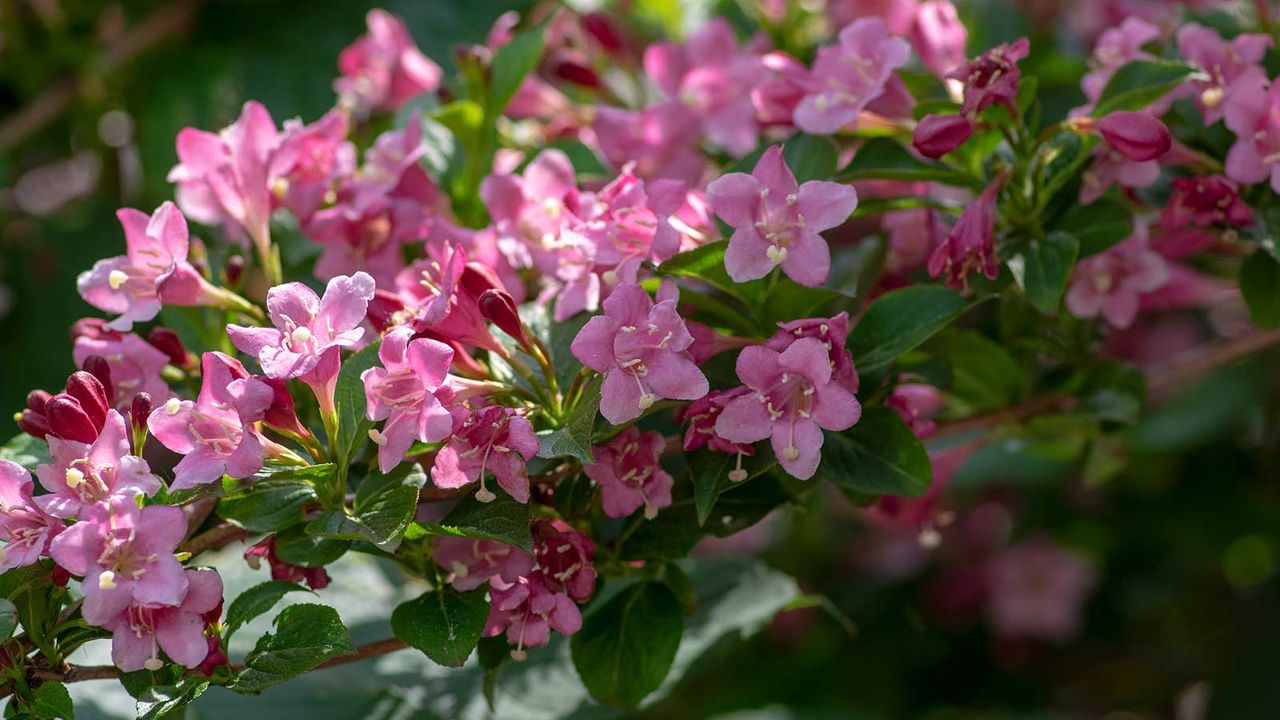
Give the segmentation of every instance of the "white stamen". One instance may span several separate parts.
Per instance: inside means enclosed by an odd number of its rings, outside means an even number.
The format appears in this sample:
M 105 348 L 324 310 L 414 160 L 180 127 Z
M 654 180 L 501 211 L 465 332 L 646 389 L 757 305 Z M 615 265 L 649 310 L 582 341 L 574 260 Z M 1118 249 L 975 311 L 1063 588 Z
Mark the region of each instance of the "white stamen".
M 640 396 L 638 404 L 641 410 L 646 410 L 654 404 L 656 400 L 656 395 L 645 393 Z
M 125 272 L 117 269 L 110 272 L 108 276 L 108 284 L 112 290 L 117 290 L 128 281 L 129 277 Z
M 617 285 L 619 281 L 619 277 L 616 270 L 608 270 L 601 274 L 601 278 L 604 283 L 609 286 L 613 286 Z
M 147 659 L 144 663 L 144 667 L 146 670 L 154 672 L 162 669 L 164 665 L 163 661 L 156 657 L 152 657 Z
M 291 336 L 294 343 L 301 344 L 308 342 L 312 336 L 311 331 L 306 326 L 298 326 L 292 331 Z
M 101 573 L 98 583 L 98 587 L 103 590 L 111 590 L 116 588 L 115 573 L 108 570 Z
M 496 495 L 492 491 L 482 486 L 475 494 L 475 498 L 478 502 L 487 503 L 494 501 L 496 499 Z
M 791 446 L 784 449 L 783 454 L 784 458 L 788 460 L 795 460 L 800 456 L 800 451 L 795 446 Z
M 180 408 L 180 400 L 175 397 L 167 400 L 164 406 L 164 410 L 168 415 L 172 416 L 177 414 Z
M 67 468 L 65 475 L 66 486 L 71 489 L 74 489 L 80 485 L 84 480 L 84 473 L 75 468 Z
M 766 253 L 770 260 L 774 265 L 778 265 L 782 263 L 787 259 L 788 253 L 787 249 L 775 245 L 771 245 L 767 248 Z
M 382 446 L 386 444 L 387 440 L 386 436 L 383 433 L 376 429 L 371 429 L 367 432 L 369 437 L 376 445 Z

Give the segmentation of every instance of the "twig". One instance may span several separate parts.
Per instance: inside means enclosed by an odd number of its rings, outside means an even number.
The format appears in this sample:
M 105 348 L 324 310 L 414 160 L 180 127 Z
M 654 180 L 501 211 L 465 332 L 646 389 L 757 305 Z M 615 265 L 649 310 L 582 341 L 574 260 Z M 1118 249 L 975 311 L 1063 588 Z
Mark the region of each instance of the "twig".
M 188 540 L 179 547 L 180 551 L 189 553 L 193 556 L 209 551 L 219 549 L 238 540 L 242 540 L 248 535 L 243 529 L 230 523 L 224 522 Z

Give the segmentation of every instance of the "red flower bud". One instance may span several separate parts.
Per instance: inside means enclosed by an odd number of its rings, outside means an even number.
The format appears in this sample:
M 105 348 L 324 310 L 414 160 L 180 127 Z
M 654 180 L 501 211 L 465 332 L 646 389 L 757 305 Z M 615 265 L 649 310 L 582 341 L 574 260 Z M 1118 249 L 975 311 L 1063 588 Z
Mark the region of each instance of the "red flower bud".
M 52 396 L 51 394 L 43 390 L 33 390 L 27 394 L 26 403 L 27 408 L 38 413 L 43 414 L 44 407 Z
M 259 377 L 273 390 L 273 398 L 271 404 L 266 411 L 263 419 L 266 424 L 277 429 L 305 437 L 311 434 L 307 428 L 301 423 L 296 414 L 295 404 L 284 380 L 266 377 Z
M 1130 161 L 1139 162 L 1157 159 L 1168 151 L 1173 143 L 1169 130 L 1159 119 L 1148 113 L 1138 112 L 1114 112 L 1098 121 L 1097 129 L 1112 148 Z
M 483 292 L 478 299 L 479 308 L 483 317 L 492 323 L 508 335 L 520 342 L 522 346 L 527 346 L 529 341 L 513 298 L 504 291 L 496 289 L 490 289 Z
M 555 59 L 552 66 L 552 73 L 557 77 L 566 81 L 586 88 L 597 89 L 601 87 L 601 82 L 597 73 L 587 64 L 587 60 L 578 53 L 565 53 Z
M 98 429 L 77 400 L 69 394 L 61 393 L 52 397 L 45 407 L 45 415 L 50 433 L 64 439 L 90 444 L 95 441 L 98 435 Z
M 465 267 L 459 281 L 461 287 L 473 296 L 478 296 L 487 290 L 494 288 L 502 288 L 503 284 L 494 271 L 478 263 L 468 262 Z
M 35 411 L 31 409 L 24 409 L 21 414 L 17 422 L 20 429 L 27 434 L 38 439 L 45 439 L 50 432 L 50 429 L 43 411 Z
M 147 420 L 153 409 L 153 400 L 149 393 L 143 392 L 138 392 L 132 400 L 129 413 L 131 426 L 134 432 L 145 431 L 147 427 Z
M 114 388 L 112 380 L 110 367 L 106 359 L 99 355 L 91 355 L 86 357 L 82 365 L 82 370 L 90 373 L 102 384 L 106 397 L 110 398 L 114 397 Z
M 73 398 L 92 423 L 95 430 L 94 434 L 95 438 L 105 423 L 107 410 L 111 407 L 106 388 L 95 376 L 85 371 L 78 371 L 71 374 L 66 383 L 66 394 Z
M 957 148 L 969 139 L 974 129 L 973 123 L 962 115 L 926 115 L 916 126 L 913 138 L 913 145 L 918 152 L 927 157 L 937 159 Z
M 172 364 L 179 367 L 188 367 L 188 354 L 179 336 L 173 331 L 163 327 L 155 327 L 149 333 L 147 339 L 148 343 L 168 356 Z
M 585 30 L 607 51 L 614 54 L 621 52 L 624 48 L 624 42 L 613 21 L 608 15 L 600 12 L 593 12 L 582 16 L 582 23 Z
M 243 256 L 235 255 L 229 258 L 226 263 L 224 269 L 225 277 L 227 286 L 234 288 L 239 285 L 244 273 L 245 263 Z

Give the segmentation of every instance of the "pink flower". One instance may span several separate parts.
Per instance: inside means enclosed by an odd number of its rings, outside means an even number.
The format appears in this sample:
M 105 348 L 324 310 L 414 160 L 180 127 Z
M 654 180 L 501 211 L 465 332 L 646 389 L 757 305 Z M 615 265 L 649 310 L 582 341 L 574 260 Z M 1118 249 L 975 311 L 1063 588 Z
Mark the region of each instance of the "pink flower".
M 468 256 L 462 246 L 448 241 L 427 244 L 427 257 L 416 261 L 396 276 L 397 300 L 403 304 L 401 322 L 410 324 L 417 331 L 429 331 L 434 335 L 466 345 L 482 347 L 500 354 L 508 352 L 493 336 L 479 307 L 479 296 L 487 289 L 505 287 L 491 270 L 477 263 L 468 262 Z
M 567 594 L 553 592 L 548 589 L 541 575 L 535 574 L 510 583 L 504 582 L 496 576 L 490 579 L 490 613 L 484 633 L 488 638 L 505 633 L 509 643 L 517 647 L 511 654 L 517 660 L 526 659 L 524 648 L 546 645 L 552 628 L 564 635 L 572 635 L 582 627 L 582 616 L 577 606 Z
M 165 202 L 150 216 L 136 210 L 125 208 L 117 211 L 117 216 L 124 229 L 127 247 L 127 254 L 101 260 L 77 278 L 77 288 L 84 299 L 96 308 L 121 315 L 105 327 L 114 330 L 128 331 L 134 323 L 152 320 L 159 312 L 162 305 L 203 305 L 221 307 L 228 306 L 227 293 L 213 286 L 188 262 L 188 229 L 185 219 L 172 202 Z
M 807 92 L 795 111 L 795 124 L 804 131 L 815 134 L 831 134 L 852 124 L 868 103 L 880 95 L 894 70 L 906 64 L 910 55 L 910 45 L 900 38 L 892 37 L 882 19 L 871 17 L 857 20 L 840 31 L 838 45 L 818 48 L 813 65 L 813 70 L 805 84 Z
M 334 81 L 334 88 L 344 103 L 354 108 L 359 115 L 366 115 L 373 111 L 395 111 L 409 100 L 423 93 L 433 92 L 438 88 L 442 75 L 442 69 L 418 50 L 403 20 L 383 10 L 376 9 L 369 12 L 366 18 L 368 32 L 343 50 L 339 56 L 338 66 L 342 76 Z
M 1038 638 L 1060 642 L 1068 640 L 1078 632 L 1083 604 L 1097 582 L 1095 571 L 1080 555 L 1062 548 L 1051 540 L 1039 538 L 1024 542 L 997 555 L 988 562 L 986 574 L 989 587 L 987 595 L 987 614 L 997 633 L 1005 637 Z
M 491 405 L 470 412 L 455 426 L 447 444 L 438 452 L 431 473 L 433 483 L 440 488 L 459 488 L 478 480 L 480 485 L 475 498 L 481 502 L 490 502 L 496 497 L 484 484 L 485 471 L 491 472 L 500 486 L 518 502 L 527 503 L 530 495 L 527 462 L 535 456 L 539 448 L 538 440 L 529 421 L 511 408 Z
M 275 286 L 268 291 L 267 306 L 274 328 L 246 327 L 232 324 L 227 326 L 228 335 L 238 349 L 257 359 L 266 376 L 279 379 L 299 378 L 313 388 L 324 413 L 332 412 L 333 387 L 339 370 L 341 348 L 353 348 L 363 339 L 365 331 L 362 327 L 368 304 L 374 295 L 375 281 L 367 273 L 357 272 L 351 276 L 336 276 L 329 281 L 322 298 L 307 286 L 296 282 Z
M 746 443 L 735 443 L 721 437 L 716 433 L 715 426 L 717 419 L 727 405 L 733 400 L 750 393 L 748 388 L 740 386 L 725 391 L 713 390 L 704 397 L 676 410 L 675 415 L 677 422 L 689 424 L 683 436 L 683 449 L 690 452 L 707 446 L 713 451 L 738 455 L 736 467 L 727 476 L 736 483 L 746 479 L 747 473 L 741 466 L 741 456 L 754 456 L 755 450 L 753 445 Z
M 910 41 L 926 68 L 943 78 L 966 62 L 967 30 L 959 18 L 955 7 L 950 0 L 926 0 L 917 8 L 910 34 Z
M 573 528 L 561 520 L 541 518 L 534 521 L 531 528 L 536 564 L 536 573 L 540 575 L 544 585 L 549 591 L 566 594 L 577 603 L 586 602 L 594 594 L 597 576 L 594 566 L 595 547 L 589 536 Z
M 695 185 L 704 173 L 706 161 L 696 148 L 700 125 L 691 111 L 674 101 L 651 106 L 635 112 L 611 106 L 598 106 L 593 129 L 602 154 L 612 167 L 619 170 L 634 162 L 635 174 L 644 179 L 671 178 Z
M 646 73 L 668 97 L 681 103 L 697 116 L 707 140 L 736 156 L 746 155 L 758 145 L 759 132 L 751 91 L 753 86 L 766 76 L 758 54 L 739 49 L 733 28 L 722 18 L 714 18 L 691 34 L 683 45 L 673 42 L 654 43 L 645 50 L 643 63 Z
M 279 144 L 270 161 L 271 190 L 281 203 L 304 222 L 326 202 L 326 197 L 335 190 L 335 183 L 354 173 L 356 161 L 354 145 L 346 140 L 348 129 L 347 117 L 335 108 L 310 125 L 303 125 L 299 119 L 285 121 Z
M 164 663 L 159 656 L 161 649 L 173 662 L 188 668 L 198 667 L 209 654 L 210 645 L 205 636 L 207 622 L 205 615 L 220 607 L 222 602 L 223 584 L 216 571 L 207 569 L 186 569 L 185 574 L 187 591 L 179 603 L 168 606 L 130 605 L 100 624 L 112 631 L 112 662 L 125 672 L 162 669 Z
M 932 435 L 936 428 L 936 424 L 932 418 L 942 409 L 943 399 L 941 392 L 934 386 L 922 383 L 900 383 L 895 385 L 884 404 L 898 412 L 913 433 L 922 438 Z
M 966 207 L 944 241 L 935 249 L 928 262 L 928 274 L 935 278 L 945 273 L 949 285 L 959 288 L 964 287 L 971 272 L 978 269 L 991 280 L 998 276 L 999 264 L 995 249 L 994 229 L 996 218 L 996 197 L 1006 178 L 1002 175 L 991 182 L 973 202 Z
M 754 392 L 731 401 L 716 421 L 716 433 L 732 442 L 753 443 L 769 436 L 780 465 L 790 474 L 800 479 L 809 479 L 816 472 L 824 439 L 822 430 L 841 431 L 853 426 L 861 416 L 861 405 L 847 389 L 833 380 L 829 350 L 816 338 L 804 337 L 797 340 L 781 353 L 764 346 L 748 347 L 739 354 L 736 366 L 738 378 Z
M 92 445 L 51 436 L 48 440 L 52 463 L 37 466 L 37 471 L 42 487 L 49 493 L 36 498 L 36 503 L 49 514 L 61 518 L 75 518 L 84 506 L 102 502 L 113 496 L 135 497 L 139 495 L 152 496 L 161 486 L 160 479 L 151 473 L 148 463 L 131 452 L 129 425 L 117 410 L 109 410 L 102 431 Z
M 1154 160 L 1168 152 L 1172 144 L 1172 138 L 1166 125 L 1151 114 L 1143 112 L 1114 112 L 1100 119 L 1097 124 L 1097 130 L 1111 147 L 1126 159 L 1135 162 Z
M 643 505 L 646 519 L 654 518 L 660 509 L 671 504 L 672 477 L 660 465 L 659 460 L 665 448 L 665 440 L 659 432 L 641 432 L 636 426 L 628 426 L 605 445 L 593 449 L 594 464 L 584 465 L 583 472 L 601 487 L 603 509 L 607 516 L 616 518 L 628 516 Z
M 1159 178 L 1161 166 L 1159 160 L 1134 161 L 1127 158 L 1107 143 L 1100 143 L 1094 151 L 1092 160 L 1087 170 L 1083 173 L 1080 191 L 1080 203 L 1090 204 L 1104 195 L 1111 186 L 1116 185 L 1132 189 L 1144 188 L 1153 185 Z
M 433 552 L 433 559 L 435 563 L 449 572 L 449 582 L 457 591 L 466 592 L 489 583 L 491 577 L 498 576 L 504 584 L 510 584 L 531 573 L 534 566 L 534 558 L 526 552 L 497 541 L 445 536 L 436 541 Z
M 65 530 L 54 541 L 49 552 L 54 560 L 72 574 L 83 577 L 81 586 L 85 594 L 82 615 L 90 625 L 103 626 L 124 612 L 130 605 L 175 606 L 180 604 L 188 590 L 188 580 L 174 553 L 187 532 L 187 519 L 179 507 L 155 505 L 140 508 L 133 497 L 114 496 L 104 503 L 85 507 L 78 522 Z
M 1261 64 L 1266 52 L 1272 46 L 1272 39 L 1267 35 L 1246 33 L 1238 35 L 1229 42 L 1225 41 L 1216 30 L 1190 23 L 1181 27 L 1177 36 L 1178 51 L 1186 61 L 1198 67 L 1209 78 L 1188 80 L 1187 87 L 1203 116 L 1205 126 L 1211 125 L 1223 118 L 1225 104 L 1234 102 L 1238 88 L 1256 88 L 1260 80 L 1265 83 L 1266 76 Z
M 65 527 L 63 521 L 46 514 L 32 498 L 34 484 L 29 472 L 18 464 L 8 460 L 0 460 L 0 539 L 5 543 L 0 550 L 0 571 L 33 564 L 42 556 L 48 553 L 50 544 Z
M 279 559 L 276 553 L 276 535 L 272 534 L 245 550 L 243 557 L 251 569 L 258 570 L 263 559 L 267 561 L 272 579 L 298 583 L 303 582 L 314 591 L 328 586 L 331 580 L 324 567 L 306 567 L 290 564 Z
M 814 338 L 821 342 L 827 350 L 832 370 L 832 381 L 839 384 L 851 393 L 857 393 L 859 382 L 851 353 L 845 345 L 851 328 L 847 312 L 842 312 L 832 318 L 810 318 L 778 323 L 779 329 L 766 343 L 766 347 L 781 353 L 801 338 Z
M 1225 125 L 1238 137 L 1228 152 L 1225 163 L 1225 175 L 1232 180 L 1247 185 L 1257 184 L 1269 179 L 1273 190 L 1280 192 L 1280 83 L 1273 83 L 1267 89 L 1261 79 L 1253 79 L 1241 87 L 1236 99 L 1225 108 Z
M 1114 327 L 1125 328 L 1132 324 L 1138 312 L 1141 295 L 1155 291 L 1169 280 L 1169 266 L 1158 253 L 1148 248 L 1146 227 L 1138 222 L 1133 235 L 1103 253 L 1081 260 L 1075 268 L 1066 297 L 1066 305 L 1073 315 L 1082 318 L 1101 316 Z
M 604 314 L 591 318 L 571 343 L 571 353 L 588 368 L 605 375 L 601 391 L 600 413 L 612 424 L 618 425 L 638 417 L 658 399 L 694 400 L 706 394 L 709 386 L 705 377 L 688 355 L 687 351 L 693 340 L 677 310 L 674 284 L 666 284 L 659 290 L 659 300 L 656 304 L 639 285 L 624 285 L 617 288 L 603 303 Z
M 806 95 L 806 85 L 809 79 L 809 71 L 801 62 L 784 52 L 776 51 L 761 55 L 761 61 L 766 77 L 756 83 L 750 92 L 757 120 L 762 125 L 792 126 L 796 108 Z
M 993 104 L 1003 105 L 1016 115 L 1016 102 L 1020 78 L 1018 63 L 1029 55 L 1029 40 L 1021 38 L 1012 43 L 999 45 L 987 51 L 961 68 L 954 71 L 950 77 L 964 82 L 964 100 L 962 106 L 962 114 L 971 119 Z
M 148 420 L 149 431 L 165 447 L 184 456 L 174 469 L 175 479 L 171 489 L 185 489 L 216 481 L 224 474 L 237 478 L 249 477 L 259 470 L 263 464 L 264 442 L 252 424 L 261 419 L 273 400 L 273 391 L 264 383 L 250 377 L 238 360 L 216 352 L 206 352 L 202 358 L 203 383 L 197 401 L 172 399 L 152 412 Z
M 366 391 L 368 419 L 376 421 L 386 420 L 381 431 L 373 430 L 370 435 L 378 446 L 379 468 L 386 474 L 402 461 L 415 439 L 425 442 L 437 442 L 446 438 L 452 430 L 452 417 L 434 393 L 445 383 L 454 353 L 446 344 L 425 338 L 413 340 L 413 329 L 406 327 L 398 327 L 385 335 L 379 348 L 379 358 L 384 366 L 367 369 L 360 375 Z
M 779 265 L 790 278 L 803 285 L 818 286 L 828 278 L 830 255 L 826 242 L 818 233 L 842 225 L 857 206 L 857 194 L 853 188 L 833 182 L 811 181 L 798 185 L 778 146 L 771 146 L 761 157 L 751 174 L 729 173 L 712 182 L 707 189 L 709 206 L 720 218 L 735 228 L 725 255 L 725 269 L 734 281 L 743 282 L 763 277 Z
M 1093 70 L 1083 77 L 1081 83 L 1082 90 L 1089 103 L 1077 112 L 1087 111 L 1092 108 L 1115 72 L 1133 60 L 1151 58 L 1150 54 L 1142 50 L 1143 46 L 1159 38 L 1161 34 L 1160 29 L 1138 17 L 1127 17 L 1116 27 L 1111 28 L 1101 34 L 1094 48 L 1091 64 Z M 1161 102 L 1156 104 L 1157 110 L 1167 106 Z
M 144 391 L 157 401 L 163 401 L 172 394 L 161 375 L 161 371 L 169 362 L 167 355 L 137 335 L 130 333 L 126 334 L 103 329 L 99 331 L 77 335 L 74 340 L 73 357 L 76 366 L 83 367 L 88 356 L 97 356 L 105 359 L 110 369 L 114 394 L 112 405 L 118 408 L 127 408 L 135 395 Z
M 252 241 L 260 257 L 267 258 L 270 243 L 269 224 L 271 201 L 269 172 L 272 155 L 279 142 L 279 134 L 269 113 L 261 104 L 251 101 L 245 104 L 238 120 L 217 134 L 193 128 L 184 128 L 177 137 L 177 153 L 180 163 L 171 170 L 167 180 L 177 183 L 176 200 L 184 213 L 199 222 L 209 225 L 221 223 L 240 228 Z
M 1168 258 L 1176 259 L 1207 250 L 1217 242 L 1224 229 L 1249 226 L 1254 223 L 1254 213 L 1240 196 L 1236 185 L 1219 174 L 1199 177 L 1178 177 L 1171 182 L 1173 190 L 1160 218 L 1160 233 L 1152 242 L 1152 247 Z

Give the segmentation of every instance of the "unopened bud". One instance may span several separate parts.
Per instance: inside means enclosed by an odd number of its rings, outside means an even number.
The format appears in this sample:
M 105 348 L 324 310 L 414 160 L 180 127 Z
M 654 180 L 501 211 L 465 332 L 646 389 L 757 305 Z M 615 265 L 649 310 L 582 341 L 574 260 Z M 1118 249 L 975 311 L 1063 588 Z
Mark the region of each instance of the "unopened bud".
M 34 411 L 30 409 L 25 409 L 20 414 L 17 420 L 17 424 L 22 431 L 27 434 L 38 439 L 44 439 L 51 433 L 46 417 L 42 411 Z
M 94 442 L 98 435 L 98 429 L 76 399 L 70 395 L 64 393 L 53 396 L 45 406 L 45 416 L 50 433 L 64 439 L 90 444 Z
M 234 288 L 239 285 L 244 273 L 245 263 L 243 256 L 235 255 L 229 258 L 226 263 L 224 269 L 226 284 L 229 287 Z
M 178 335 L 171 330 L 163 327 L 155 327 L 149 333 L 147 339 L 148 343 L 168 356 L 170 363 L 178 367 L 186 367 L 188 363 L 187 351 Z
M 483 317 L 492 323 L 505 333 L 518 341 L 523 348 L 529 346 L 529 340 L 515 302 L 511 295 L 503 290 L 495 289 L 488 289 L 479 296 L 478 305 Z
M 99 355 L 91 355 L 85 358 L 82 364 L 81 369 L 93 375 L 102 385 L 109 402 L 111 398 L 114 398 L 114 386 L 112 380 L 111 370 L 109 364 L 105 358 Z
M 46 391 L 42 390 L 33 390 L 28 393 L 26 400 L 26 405 L 28 409 L 42 414 L 45 406 L 52 397 L 52 395 Z
M 583 16 L 582 23 L 585 30 L 607 51 L 612 54 L 620 53 L 624 48 L 624 43 L 612 20 L 606 14 L 599 12 L 592 12 Z
M 310 432 L 297 417 L 295 403 L 284 380 L 264 377 L 259 378 L 272 389 L 273 395 L 272 402 L 266 411 L 263 419 L 265 423 L 278 430 L 304 437 L 310 436 Z
M 66 394 L 75 399 L 95 428 L 94 438 L 105 424 L 107 411 L 112 407 L 105 387 L 94 375 L 82 370 L 71 373 L 66 383 Z
M 918 122 L 913 135 L 913 145 L 918 152 L 927 157 L 937 159 L 957 148 L 969 139 L 974 129 L 973 123 L 962 115 L 927 115 Z
M 579 86 L 591 89 L 599 89 L 602 85 L 598 74 L 586 63 L 586 59 L 575 54 L 571 55 L 566 55 L 556 58 L 552 68 L 552 74 L 561 79 Z
M 1096 128 L 1112 148 L 1127 159 L 1134 162 L 1142 162 L 1156 159 L 1165 154 L 1172 146 L 1172 139 L 1169 130 L 1159 119 L 1148 113 L 1140 112 L 1115 112 L 1104 117 L 1097 122 Z
M 133 397 L 129 412 L 132 444 L 135 454 L 141 456 L 144 448 L 148 431 L 148 419 L 153 409 L 153 400 L 150 394 L 145 392 L 139 392 Z

